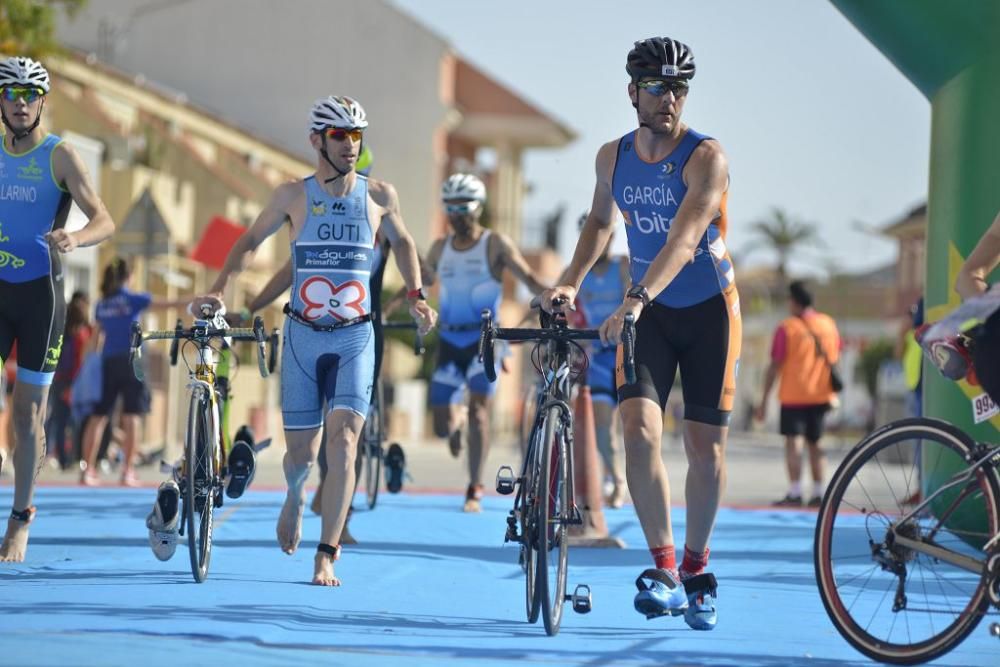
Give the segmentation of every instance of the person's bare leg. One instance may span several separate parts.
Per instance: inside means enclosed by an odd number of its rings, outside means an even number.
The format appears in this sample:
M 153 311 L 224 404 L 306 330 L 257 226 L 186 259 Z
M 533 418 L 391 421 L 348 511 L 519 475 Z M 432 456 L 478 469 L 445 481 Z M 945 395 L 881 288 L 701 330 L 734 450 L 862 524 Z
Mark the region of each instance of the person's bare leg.
M 603 400 L 593 400 L 593 406 L 597 447 L 603 462 L 605 471 L 612 477 L 614 487 L 606 503 L 613 508 L 620 508 L 623 504 L 626 484 L 616 444 L 615 418 L 617 413 L 616 406 Z
M 15 482 L 13 511 L 33 513 L 31 506 L 36 478 L 44 459 L 44 422 L 49 387 L 33 385 L 17 381 L 11 401 L 12 420 L 14 429 L 13 463 Z M 30 516 L 23 522 L 12 517 L 8 519 L 7 530 L 0 548 L 0 562 L 24 562 L 27 549 Z
M 697 553 L 703 553 L 707 548 L 726 483 L 725 447 L 729 428 L 685 420 L 684 425 L 684 442 L 689 466 L 686 479 L 685 495 L 687 504 L 686 547 Z
M 133 414 L 124 414 L 122 420 L 124 433 L 123 444 L 123 458 L 122 483 L 128 485 L 135 485 L 135 481 L 133 469 L 133 465 L 138 439 L 139 430 L 141 426 L 141 416 Z
M 795 487 L 801 484 L 802 464 L 802 449 L 800 439 L 796 436 L 785 436 L 785 443 L 786 467 L 790 484 Z
M 93 415 L 87 420 L 83 438 L 83 459 L 84 465 L 81 471 L 81 482 L 86 482 L 88 478 L 95 481 L 97 476 L 96 462 L 101 437 L 107 425 L 108 415 Z
M 629 398 L 620 405 L 622 417 L 625 448 L 625 467 L 628 486 L 647 544 L 651 548 L 674 545 L 670 512 L 670 489 L 667 471 L 661 456 L 661 446 L 663 418 L 661 409 L 656 402 L 645 398 Z
M 436 437 L 447 438 L 451 455 L 456 458 L 461 454 L 462 444 L 462 433 L 467 421 L 467 410 L 464 404 L 457 403 L 448 405 L 434 406 L 432 410 L 433 427 Z
M 475 485 L 482 484 L 483 472 L 489 450 L 489 417 L 490 397 L 482 394 L 469 393 L 469 464 L 470 484 Z
M 812 492 L 812 497 L 821 496 L 825 491 L 825 455 L 820 445 L 819 441 L 807 441 L 811 474 L 814 485 Z
M 6 408 L 0 411 L 0 471 L 2 471 L 3 467 L 9 460 L 12 454 L 13 444 L 12 429 L 10 417 L 11 406 L 8 398 Z M 0 365 L 0 373 L 4 372 L 2 363 Z
M 320 542 L 335 548 L 339 546 L 351 501 L 355 480 L 355 463 L 358 439 L 364 424 L 364 417 L 350 410 L 335 409 L 327 417 L 327 474 L 323 481 L 322 506 L 322 524 Z M 334 574 L 334 562 L 337 557 L 317 550 L 314 563 L 313 584 L 325 586 L 339 586 L 341 582 Z
M 320 428 L 301 430 L 285 430 L 286 450 L 283 460 L 283 470 L 288 488 L 286 498 L 278 518 L 276 529 L 277 540 L 282 551 L 289 555 L 295 553 L 301 538 L 301 526 L 305 497 L 305 483 L 318 451 Z

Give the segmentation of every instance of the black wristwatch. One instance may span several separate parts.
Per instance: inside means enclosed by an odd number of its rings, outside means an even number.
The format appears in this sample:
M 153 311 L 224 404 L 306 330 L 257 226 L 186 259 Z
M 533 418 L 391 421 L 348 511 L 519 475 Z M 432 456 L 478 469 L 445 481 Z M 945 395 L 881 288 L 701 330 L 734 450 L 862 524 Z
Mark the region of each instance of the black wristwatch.
M 649 305 L 650 301 L 649 295 L 646 287 L 640 284 L 636 284 L 630 288 L 626 294 L 627 298 L 640 299 L 645 307 Z

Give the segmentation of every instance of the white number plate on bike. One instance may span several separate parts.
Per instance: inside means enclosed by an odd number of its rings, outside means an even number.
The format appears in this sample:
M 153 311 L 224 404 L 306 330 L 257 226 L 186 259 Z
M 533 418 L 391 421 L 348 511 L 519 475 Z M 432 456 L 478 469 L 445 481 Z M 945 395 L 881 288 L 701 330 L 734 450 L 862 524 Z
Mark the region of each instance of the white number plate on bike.
M 1000 407 L 992 400 L 988 394 L 984 393 L 977 396 L 972 399 L 974 423 L 978 424 L 987 420 L 1000 413 Z

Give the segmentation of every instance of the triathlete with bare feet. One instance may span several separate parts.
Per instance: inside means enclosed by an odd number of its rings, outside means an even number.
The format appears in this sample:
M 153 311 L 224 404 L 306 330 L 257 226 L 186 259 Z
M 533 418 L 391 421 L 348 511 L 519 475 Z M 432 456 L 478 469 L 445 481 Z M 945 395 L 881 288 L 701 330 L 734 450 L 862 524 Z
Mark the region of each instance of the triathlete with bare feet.
M 371 321 L 369 281 L 374 259 L 374 239 L 380 228 L 394 250 L 397 263 L 408 292 L 410 311 L 422 333 L 430 331 L 437 318 L 421 292 L 419 261 L 415 245 L 401 218 L 397 193 L 391 184 L 357 175 L 355 168 L 368 122 L 360 104 L 351 98 L 331 96 L 317 101 L 311 111 L 310 140 L 318 155 L 315 175 L 277 187 L 271 201 L 248 231 L 237 241 L 209 295 L 195 300 L 196 309 L 203 303 L 221 306 L 222 295 L 231 277 L 240 271 L 261 243 L 289 221 L 293 267 L 292 293 L 284 329 L 281 377 L 281 400 L 287 450 L 282 464 L 289 489 L 277 523 L 277 539 L 283 552 L 293 554 L 299 546 L 305 497 L 305 482 L 318 452 L 322 426 L 326 426 L 328 474 L 323 483 L 321 536 L 315 557 L 313 584 L 339 586 L 333 565 L 340 553 L 340 541 L 354 487 L 354 464 L 358 440 L 369 407 L 374 367 L 374 337 Z

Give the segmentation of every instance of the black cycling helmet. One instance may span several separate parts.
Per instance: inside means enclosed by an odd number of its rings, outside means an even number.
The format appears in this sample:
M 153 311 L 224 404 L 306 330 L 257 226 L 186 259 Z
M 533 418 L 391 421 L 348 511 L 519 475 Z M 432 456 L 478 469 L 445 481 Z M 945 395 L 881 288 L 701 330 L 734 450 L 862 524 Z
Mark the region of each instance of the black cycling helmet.
M 634 83 L 645 77 L 658 77 L 691 80 L 695 73 L 695 64 L 692 50 L 686 44 L 668 37 L 651 37 L 634 43 L 634 47 L 627 56 L 626 70 Z

